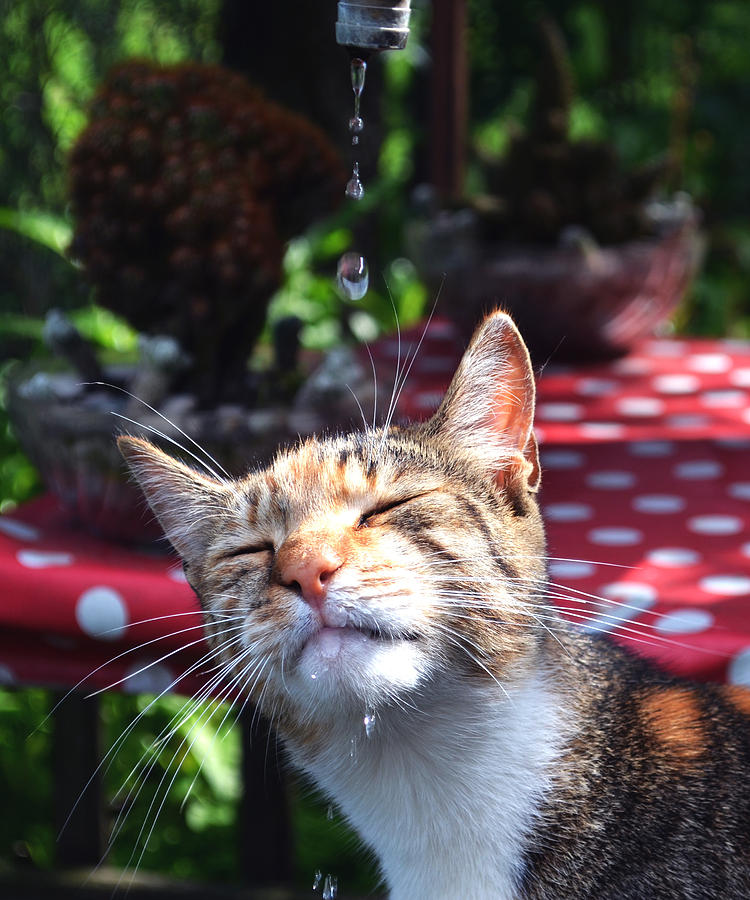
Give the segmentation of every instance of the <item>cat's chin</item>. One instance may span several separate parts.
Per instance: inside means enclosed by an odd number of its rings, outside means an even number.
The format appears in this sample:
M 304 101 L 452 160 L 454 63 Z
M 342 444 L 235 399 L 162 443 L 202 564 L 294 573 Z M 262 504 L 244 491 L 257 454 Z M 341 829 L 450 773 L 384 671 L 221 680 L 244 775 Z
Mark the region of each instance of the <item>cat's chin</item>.
M 321 699 L 348 694 L 358 698 L 387 695 L 415 688 L 424 674 L 423 654 L 417 641 L 410 637 L 380 636 L 352 627 L 331 628 L 324 627 L 312 634 L 304 644 L 293 673 L 294 686 L 308 697 L 312 695 Z

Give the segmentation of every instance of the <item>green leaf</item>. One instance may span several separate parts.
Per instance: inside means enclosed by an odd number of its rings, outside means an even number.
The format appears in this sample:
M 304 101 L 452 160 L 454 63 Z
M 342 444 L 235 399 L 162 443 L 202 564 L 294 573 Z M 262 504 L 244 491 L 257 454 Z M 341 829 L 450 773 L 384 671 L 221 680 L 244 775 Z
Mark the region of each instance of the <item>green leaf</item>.
M 50 213 L 39 211 L 22 211 L 6 207 L 0 207 L 0 227 L 13 231 L 34 241 L 52 250 L 65 258 L 67 248 L 72 240 L 72 228 L 63 218 Z

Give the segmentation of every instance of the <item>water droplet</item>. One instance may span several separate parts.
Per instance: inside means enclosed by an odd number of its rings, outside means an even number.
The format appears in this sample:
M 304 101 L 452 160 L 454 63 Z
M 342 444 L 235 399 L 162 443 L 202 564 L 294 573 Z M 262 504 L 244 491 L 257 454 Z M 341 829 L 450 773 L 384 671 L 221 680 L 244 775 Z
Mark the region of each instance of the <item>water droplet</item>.
M 338 884 L 337 877 L 330 875 L 326 875 L 322 895 L 323 900 L 336 900 L 338 889 Z
M 361 300 L 367 292 L 369 285 L 369 272 L 366 259 L 357 253 L 347 252 L 340 258 L 337 268 L 337 284 L 343 296 L 350 300 Z
M 354 93 L 355 97 L 359 97 L 364 89 L 367 66 L 367 62 L 359 58 L 352 58 L 351 63 L 350 70 L 352 89 Z
M 351 737 L 350 742 L 349 753 L 349 757 L 352 761 L 356 761 L 356 739 Z
M 353 116 L 349 121 L 349 131 L 353 134 L 358 134 L 362 132 L 364 125 L 363 119 L 358 116 Z
M 332 804 L 329 804 L 326 810 L 326 819 L 331 822 L 334 818 L 334 809 Z
M 312 891 L 317 891 L 320 886 L 323 877 L 321 870 L 316 870 L 314 874 L 314 879 L 312 887 Z
M 346 186 L 345 193 L 348 198 L 355 200 L 360 200 L 364 195 L 364 188 L 359 176 L 359 164 L 355 162 L 353 168 L 352 175 Z
M 376 717 L 374 712 L 369 712 L 364 716 L 363 721 L 365 732 L 366 737 L 369 738 L 371 737 L 374 731 L 376 722 Z
M 318 677 L 318 673 L 316 672 L 311 672 L 310 675 L 311 680 L 316 680 Z

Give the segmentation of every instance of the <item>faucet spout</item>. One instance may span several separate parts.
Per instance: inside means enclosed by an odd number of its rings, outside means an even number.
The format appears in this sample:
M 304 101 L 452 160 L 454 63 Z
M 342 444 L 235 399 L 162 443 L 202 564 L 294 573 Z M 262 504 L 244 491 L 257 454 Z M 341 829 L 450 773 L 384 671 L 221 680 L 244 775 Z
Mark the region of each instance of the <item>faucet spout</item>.
M 410 0 L 348 0 L 338 3 L 338 19 L 336 23 L 336 39 L 338 44 L 348 47 L 355 55 L 365 55 L 374 51 L 394 49 L 403 49 L 406 45 L 409 32 Z

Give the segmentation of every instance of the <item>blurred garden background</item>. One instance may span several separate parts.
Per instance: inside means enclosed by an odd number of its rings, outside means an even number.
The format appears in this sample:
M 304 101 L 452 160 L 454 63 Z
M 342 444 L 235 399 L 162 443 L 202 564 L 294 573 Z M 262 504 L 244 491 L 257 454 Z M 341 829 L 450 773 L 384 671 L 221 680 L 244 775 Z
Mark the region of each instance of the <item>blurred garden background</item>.
M 51 355 L 42 338 L 47 310 L 61 308 L 105 360 L 133 358 L 138 338 L 130 325 L 104 305 L 68 252 L 75 228 L 70 191 L 69 154 L 87 124 L 90 104 L 111 65 L 133 57 L 166 64 L 188 61 L 227 65 L 256 83 L 268 97 L 303 114 L 321 128 L 349 166 L 347 122 L 352 110 L 346 53 L 334 41 L 335 3 L 294 1 L 295 23 L 290 12 L 262 12 L 238 0 L 0 0 L 0 381 L 8 378 L 19 364 Z M 706 247 L 704 266 L 668 327 L 679 333 L 750 338 L 750 6 L 743 0 L 628 0 L 615 4 L 575 0 L 504 3 L 499 0 L 467 0 L 468 114 L 463 194 L 478 198 L 488 191 L 488 174 L 533 117 L 539 54 L 537 23 L 542 12 L 560 27 L 569 51 L 569 71 L 574 85 L 565 126 L 571 141 L 609 141 L 626 169 L 659 165 L 663 193 L 687 192 L 701 211 Z M 264 335 L 256 354 L 265 354 L 274 323 L 292 315 L 300 318 L 302 346 L 319 350 L 355 340 L 370 340 L 394 327 L 394 311 L 404 326 L 428 313 L 434 298 L 409 253 L 408 233 L 423 201 L 434 143 L 427 106 L 436 66 L 431 39 L 432 6 L 424 0 L 415 3 L 408 48 L 374 61 L 363 100 L 365 122 L 361 156 L 367 195 L 361 204 L 345 204 L 285 244 L 282 283 L 270 301 Z M 200 744 L 187 754 L 140 865 L 180 877 L 236 881 L 239 736 L 230 731 L 202 762 Z M 0 690 L 0 863 L 48 868 L 54 863 L 55 837 L 50 821 L 50 693 L 43 690 Z M 301 787 L 293 789 L 298 879 L 305 886 L 314 870 L 335 871 L 351 889 L 370 889 L 373 874 L 337 821 Z M 42 490 L 39 476 L 18 446 L 0 394 L 0 513 L 7 513 Z M 171 697 L 147 709 L 141 727 L 122 748 L 106 778 L 111 797 L 176 712 L 180 701 Z M 335 289 L 336 260 L 356 240 L 368 250 L 371 291 L 358 303 L 345 303 Z M 114 739 L 149 701 L 112 693 L 104 698 L 102 713 L 109 742 Z M 116 865 L 129 865 L 141 825 L 135 809 L 129 816 L 110 857 Z M 149 806 L 148 788 L 138 802 Z

